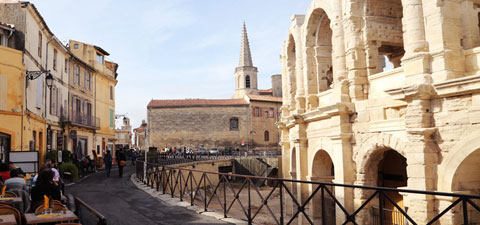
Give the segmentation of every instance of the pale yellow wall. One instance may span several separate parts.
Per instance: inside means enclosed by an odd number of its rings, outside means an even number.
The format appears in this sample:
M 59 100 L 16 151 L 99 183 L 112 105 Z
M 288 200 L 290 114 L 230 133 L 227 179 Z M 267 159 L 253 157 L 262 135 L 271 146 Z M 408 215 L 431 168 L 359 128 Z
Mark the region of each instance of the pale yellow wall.
M 24 69 L 22 62 L 22 52 L 6 47 L 0 45 L 0 125 L 0 132 L 5 133 L 11 136 L 11 150 L 22 150 L 21 131 L 23 105 L 24 87 L 25 83 Z
M 115 135 L 115 121 L 113 121 L 113 127 L 110 126 L 110 109 L 114 109 L 114 116 L 115 114 L 115 90 L 113 93 L 113 99 L 110 99 L 110 85 L 115 89 L 116 81 L 115 81 L 97 73 L 96 76 L 96 115 L 100 120 L 100 130 L 97 132 L 99 133 L 113 136 Z

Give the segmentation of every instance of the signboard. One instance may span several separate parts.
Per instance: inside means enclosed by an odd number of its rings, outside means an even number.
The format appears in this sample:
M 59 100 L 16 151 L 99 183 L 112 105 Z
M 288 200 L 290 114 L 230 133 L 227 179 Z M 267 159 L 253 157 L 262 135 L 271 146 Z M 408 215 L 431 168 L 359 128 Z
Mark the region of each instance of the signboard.
M 10 152 L 9 153 L 9 157 L 10 161 L 14 163 L 17 166 L 21 168 L 24 172 L 29 173 L 38 173 L 38 166 L 39 156 L 38 151 L 12 151 Z
M 58 163 L 61 163 L 62 161 L 62 150 L 59 150 L 57 151 L 58 155 L 58 160 L 57 158 Z

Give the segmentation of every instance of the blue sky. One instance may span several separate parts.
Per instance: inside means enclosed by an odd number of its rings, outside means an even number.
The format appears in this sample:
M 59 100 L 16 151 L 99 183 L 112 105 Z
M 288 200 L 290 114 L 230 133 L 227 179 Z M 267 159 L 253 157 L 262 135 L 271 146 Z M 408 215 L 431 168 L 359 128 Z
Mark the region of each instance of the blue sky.
M 107 58 L 119 64 L 118 84 L 116 88 L 116 114 L 128 114 L 133 127 L 138 127 L 142 119 L 146 119 L 146 106 L 151 99 L 216 98 L 231 98 L 234 90 L 234 69 L 238 64 L 241 38 L 242 22 L 246 21 L 254 65 L 259 69 L 259 89 L 271 88 L 270 75 L 281 73 L 280 56 L 282 43 L 286 38 L 292 15 L 305 13 L 311 1 L 306 0 L 122 0 L 33 0 L 35 4 L 51 29 L 60 40 L 65 41 L 71 39 L 101 46 L 112 55 Z

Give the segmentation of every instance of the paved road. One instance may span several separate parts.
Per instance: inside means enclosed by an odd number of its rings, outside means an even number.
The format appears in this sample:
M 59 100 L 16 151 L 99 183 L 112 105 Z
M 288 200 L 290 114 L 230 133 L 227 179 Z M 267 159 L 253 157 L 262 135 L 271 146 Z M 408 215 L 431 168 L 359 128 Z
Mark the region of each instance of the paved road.
M 130 165 L 124 169 L 124 177 L 119 179 L 117 170 L 113 170 L 110 178 L 106 178 L 105 172 L 101 172 L 92 175 L 74 185 L 65 188 L 66 194 L 71 193 L 85 201 L 105 216 L 109 225 L 141 225 L 166 224 L 170 225 L 177 224 L 228 224 L 211 217 L 203 216 L 182 207 L 172 207 L 167 205 L 135 187 L 130 180 L 130 176 L 134 171 L 134 167 Z

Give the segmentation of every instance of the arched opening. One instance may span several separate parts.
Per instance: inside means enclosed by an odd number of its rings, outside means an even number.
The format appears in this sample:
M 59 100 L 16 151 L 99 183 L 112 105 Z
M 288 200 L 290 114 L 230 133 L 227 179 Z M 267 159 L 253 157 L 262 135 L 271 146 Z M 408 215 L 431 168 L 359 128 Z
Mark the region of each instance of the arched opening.
M 477 171 L 480 171 L 480 164 L 477 162 L 480 162 L 480 149 L 477 149 L 465 158 L 457 168 L 453 177 L 452 186 L 452 191 L 467 194 L 480 195 L 480 173 Z M 471 206 L 467 206 L 469 220 L 469 224 L 480 224 L 480 214 Z M 463 224 L 463 213 L 456 213 L 453 218 L 456 224 Z M 461 206 L 457 206 L 457 212 L 463 212 Z M 475 204 L 480 205 L 480 200 L 473 200 Z
M 397 188 L 407 186 L 407 165 L 406 158 L 393 149 L 385 149 L 371 159 L 374 161 L 370 164 L 370 170 L 366 171 L 375 171 L 377 174 L 370 174 L 376 177 L 371 181 L 376 182 L 376 186 L 382 187 Z M 373 206 L 372 213 L 374 222 L 380 222 L 379 211 L 383 209 L 385 224 L 403 224 L 407 221 L 402 214 L 395 207 L 390 201 L 382 201 L 384 202 L 380 205 Z M 387 195 L 398 205 L 403 208 L 404 207 L 403 196 L 396 192 L 386 192 Z M 366 185 L 372 185 L 371 183 Z
M 269 133 L 270 132 L 266 131 L 264 133 L 264 141 L 267 142 L 269 141 Z
M 307 64 L 306 71 L 307 75 L 306 86 L 306 90 L 308 97 L 308 102 L 309 108 L 317 107 L 318 103 L 317 94 L 331 88 L 333 81 L 332 52 L 332 31 L 330 27 L 330 20 L 324 10 L 320 8 L 313 10 L 307 25 L 306 44 L 306 56 Z
M 320 182 L 333 183 L 334 177 L 334 165 L 332 160 L 328 153 L 323 150 L 319 150 L 315 155 L 313 160 L 310 181 Z M 327 194 L 324 199 L 325 211 L 325 218 L 326 224 L 335 224 L 335 203 L 333 199 Z M 314 219 L 314 224 L 321 224 L 321 213 L 317 213 L 322 211 L 322 201 L 321 197 L 318 192 L 312 199 L 312 204 L 310 213 Z M 310 192 L 311 194 L 318 186 L 316 185 L 312 185 Z M 333 193 L 334 193 L 334 188 L 326 187 Z
M 245 79 L 246 81 L 246 88 L 250 88 L 251 86 L 250 81 L 250 77 L 248 74 Z
M 11 145 L 11 136 L 7 134 L 1 133 L 0 134 L 0 161 L 4 163 L 9 161 L 8 156 L 10 151 Z
M 287 53 L 287 76 L 288 94 L 287 92 L 288 99 L 288 103 L 292 109 L 295 105 L 296 87 L 296 48 L 295 41 L 292 35 L 290 35 L 288 40 Z
M 403 16 L 403 8 L 401 0 L 366 0 L 364 9 L 365 21 L 365 28 L 367 63 L 367 70 L 369 75 L 371 75 L 387 70 L 401 66 L 401 60 L 405 52 L 404 48 L 402 20 Z

